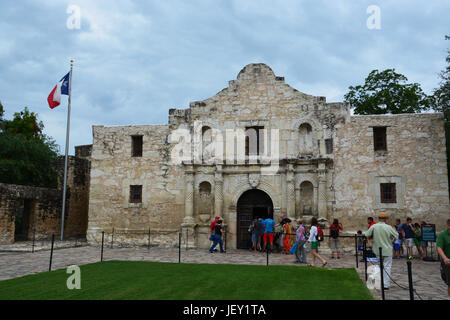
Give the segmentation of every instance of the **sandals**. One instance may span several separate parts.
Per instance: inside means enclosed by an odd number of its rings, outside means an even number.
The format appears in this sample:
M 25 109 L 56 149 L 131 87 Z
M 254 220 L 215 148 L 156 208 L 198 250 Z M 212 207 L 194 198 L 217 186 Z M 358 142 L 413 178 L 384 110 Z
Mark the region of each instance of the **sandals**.
M 327 265 L 327 261 L 324 261 L 326 262 L 322 264 L 322 267 L 325 267 Z

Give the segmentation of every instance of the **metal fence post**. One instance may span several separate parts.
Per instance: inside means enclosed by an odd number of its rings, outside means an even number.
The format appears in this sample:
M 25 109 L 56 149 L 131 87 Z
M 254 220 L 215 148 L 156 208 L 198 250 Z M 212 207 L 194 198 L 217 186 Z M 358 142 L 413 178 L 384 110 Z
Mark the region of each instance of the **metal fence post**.
M 148 233 L 148 250 L 150 250 L 151 243 L 150 240 L 151 242 L 150 233 L 150 228 L 149 226 Z
M 411 260 L 408 259 L 407 264 L 408 274 L 409 290 L 410 296 L 410 300 L 414 300 L 414 293 L 412 277 L 412 265 Z
M 226 249 L 227 247 L 226 248 L 227 241 L 226 243 L 227 235 L 226 229 L 225 226 L 223 232 L 224 230 L 224 249 L 226 253 Z
M 102 239 L 101 254 L 101 263 L 103 260 L 103 256 L 104 242 L 104 231 L 102 231 Z
M 32 247 L 32 253 L 34 253 L 35 243 L 35 231 L 36 231 L 34 227 L 33 232 Z
M 355 243 L 355 252 L 356 266 L 357 270 L 359 268 L 358 261 L 358 251 L 357 240 L 357 236 L 356 233 L 354 237 Z
M 115 229 L 113 227 L 112 231 L 111 244 L 111 249 L 113 249 L 114 237 L 114 233 Z
M 384 283 L 384 269 L 382 252 L 382 248 L 380 246 L 379 249 L 379 258 L 380 268 L 381 286 L 382 300 L 385 300 Z
M 54 246 L 54 241 L 55 237 L 53 233 L 52 235 L 51 250 L 50 258 L 49 267 L 49 271 L 51 271 L 52 263 L 53 252 Z
M 266 258 L 266 266 L 270 265 L 269 264 L 269 248 L 267 245 Z
M 182 235 L 180 231 L 179 236 L 179 257 L 178 262 L 181 263 L 181 239 Z
M 367 249 L 366 247 L 366 243 L 364 240 L 363 245 L 363 257 L 365 268 L 365 279 L 367 283 L 368 278 L 367 269 L 367 264 L 366 249 Z

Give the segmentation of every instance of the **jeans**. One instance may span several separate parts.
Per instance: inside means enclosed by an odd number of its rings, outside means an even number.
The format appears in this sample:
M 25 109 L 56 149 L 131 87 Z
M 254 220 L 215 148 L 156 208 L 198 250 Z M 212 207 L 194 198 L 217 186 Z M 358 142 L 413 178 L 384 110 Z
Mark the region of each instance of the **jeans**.
M 222 235 L 218 235 L 214 234 L 214 236 L 213 234 L 214 240 L 213 244 L 209 250 L 210 252 L 214 252 L 213 251 L 217 245 L 218 243 L 220 246 L 220 252 L 222 253 L 224 252 L 223 247 L 223 242 L 221 236 Z
M 305 240 L 298 240 L 297 243 L 297 247 L 295 251 L 296 260 L 303 263 L 306 263 L 306 249 L 304 248 Z

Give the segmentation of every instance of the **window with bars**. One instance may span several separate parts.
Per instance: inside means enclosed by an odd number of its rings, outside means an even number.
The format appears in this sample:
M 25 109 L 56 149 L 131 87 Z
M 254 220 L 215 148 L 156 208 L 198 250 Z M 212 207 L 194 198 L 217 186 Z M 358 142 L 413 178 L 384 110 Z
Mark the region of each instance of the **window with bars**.
M 264 151 L 264 127 L 260 126 L 255 126 L 251 127 L 246 127 L 245 136 L 245 154 L 246 156 L 251 155 L 262 155 Z
M 374 151 L 387 151 L 386 134 L 386 127 L 373 127 L 374 147 Z
M 327 139 L 325 139 L 326 154 L 332 154 L 333 152 L 333 139 L 331 138 Z
M 131 185 L 130 188 L 130 197 L 129 202 L 132 203 L 142 203 L 142 185 Z
M 142 157 L 143 143 L 143 136 L 131 136 L 132 140 L 132 156 L 135 157 Z
M 394 183 L 381 183 L 380 186 L 380 202 L 383 203 L 396 203 L 396 184 Z

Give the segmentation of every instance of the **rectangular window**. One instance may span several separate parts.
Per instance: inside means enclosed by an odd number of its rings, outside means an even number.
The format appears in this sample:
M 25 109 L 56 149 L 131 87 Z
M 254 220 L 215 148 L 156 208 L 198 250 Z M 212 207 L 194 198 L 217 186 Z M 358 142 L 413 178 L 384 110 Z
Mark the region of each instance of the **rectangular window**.
M 374 151 L 387 151 L 386 134 L 386 127 L 373 127 L 374 147 Z
M 264 127 L 260 126 L 254 126 L 252 127 L 246 127 L 245 148 L 245 154 L 246 156 L 251 155 L 259 155 L 263 154 L 264 150 Z
M 142 203 L 142 185 L 131 185 L 130 188 L 130 197 L 129 202 L 132 203 Z
M 381 183 L 380 185 L 380 189 L 381 203 L 396 203 L 396 184 L 394 183 Z
M 333 152 L 333 139 L 331 138 L 327 139 L 325 139 L 326 153 L 327 154 L 332 154 Z
M 132 136 L 132 156 L 135 157 L 142 157 L 143 143 L 143 136 Z

